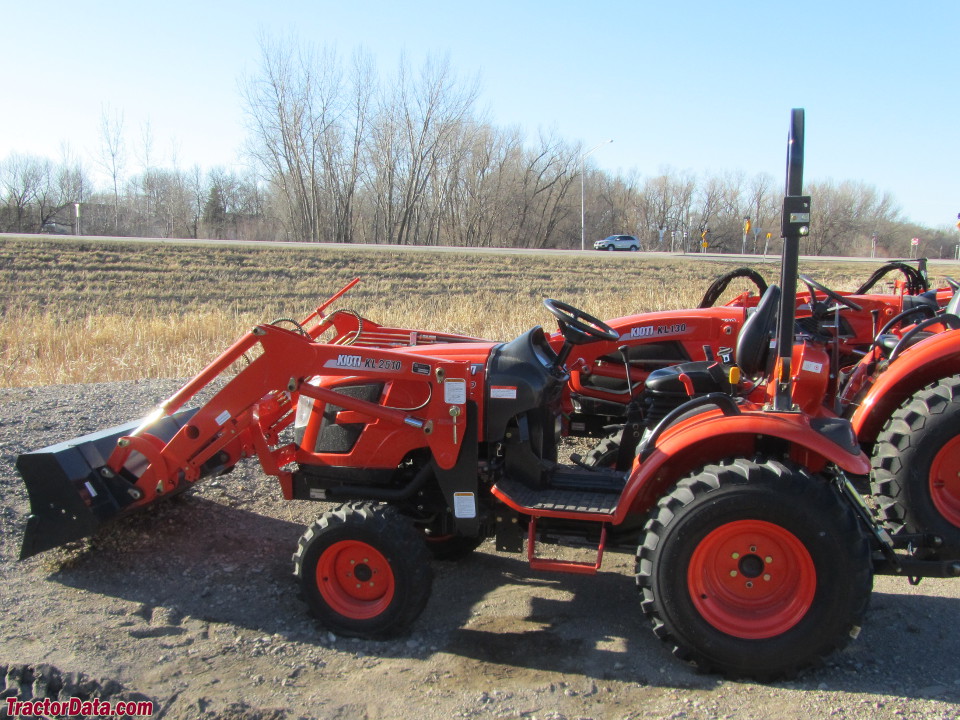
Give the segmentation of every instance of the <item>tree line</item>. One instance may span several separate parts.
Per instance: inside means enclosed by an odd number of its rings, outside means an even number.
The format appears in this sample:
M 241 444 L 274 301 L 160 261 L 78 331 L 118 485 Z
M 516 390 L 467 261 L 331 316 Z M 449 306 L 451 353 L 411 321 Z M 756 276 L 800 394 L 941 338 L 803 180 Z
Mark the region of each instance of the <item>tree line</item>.
M 416 69 L 402 58 L 395 73 L 381 78 L 369 53 L 356 52 L 346 61 L 329 49 L 264 38 L 258 70 L 240 83 L 249 136 L 242 152 L 247 171 L 154 166 L 151 139 L 147 127 L 136 145 L 139 169 L 132 171 L 131 142 L 121 113 L 102 112 L 99 149 L 91 164 L 66 152 L 59 160 L 15 153 L 0 161 L 0 232 L 62 232 L 103 235 L 481 247 L 580 248 L 582 223 L 587 243 L 611 234 L 635 234 L 645 250 L 700 251 L 705 243 L 711 252 L 779 253 L 781 185 L 770 176 L 730 172 L 706 176 L 669 169 L 645 177 L 636 172 L 613 175 L 594 168 L 585 159 L 583 146 L 544 131 L 529 139 L 519 127 L 496 127 L 478 109 L 478 81 L 457 76 L 446 59 L 429 58 Z M 805 189 L 813 198 L 811 233 L 801 251 L 808 254 L 953 257 L 956 240 L 952 233 L 907 223 L 892 197 L 863 182 L 810 182 Z M 94 168 L 105 182 L 91 182 Z

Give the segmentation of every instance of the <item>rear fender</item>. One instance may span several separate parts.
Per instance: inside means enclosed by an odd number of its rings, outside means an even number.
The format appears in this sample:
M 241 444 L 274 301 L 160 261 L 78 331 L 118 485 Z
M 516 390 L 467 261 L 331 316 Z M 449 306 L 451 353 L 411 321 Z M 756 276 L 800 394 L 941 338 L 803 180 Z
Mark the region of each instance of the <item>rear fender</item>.
M 960 374 L 960 330 L 949 330 L 934 335 L 905 350 L 897 359 L 877 375 L 871 386 L 849 415 L 851 423 L 861 443 L 874 443 L 885 422 L 904 401 L 919 389 L 939 379 Z
M 831 463 L 854 475 L 867 475 L 871 465 L 857 444 L 849 423 L 841 418 L 811 418 L 802 414 L 765 412 L 758 410 L 748 410 L 739 415 L 725 416 L 719 411 L 709 411 L 679 423 L 663 432 L 656 447 L 644 461 L 635 460 L 615 516 L 614 524 L 622 522 L 629 516 L 647 512 L 671 485 L 703 465 L 732 457 L 752 457 L 758 454 L 779 454 L 814 472 L 818 472 Z

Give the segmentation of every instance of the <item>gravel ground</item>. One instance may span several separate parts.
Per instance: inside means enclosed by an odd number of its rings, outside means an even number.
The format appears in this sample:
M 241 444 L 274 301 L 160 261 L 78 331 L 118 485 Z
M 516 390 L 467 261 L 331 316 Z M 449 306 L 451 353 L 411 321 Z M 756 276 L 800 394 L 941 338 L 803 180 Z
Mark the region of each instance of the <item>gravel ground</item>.
M 326 508 L 321 504 L 284 501 L 274 480 L 263 476 L 255 462 L 110 527 L 91 541 L 18 562 L 19 542 L 29 503 L 14 465 L 17 454 L 141 416 L 176 387 L 175 383 L 152 381 L 0 390 L 0 680 L 0 695 L 54 692 L 154 700 L 156 718 L 286 718 L 375 719 L 520 718 L 550 720 L 589 718 L 960 718 L 960 633 L 954 620 L 960 608 L 960 582 L 928 579 L 916 588 L 899 579 L 877 578 L 870 611 L 859 639 L 821 668 L 789 682 L 761 685 L 698 674 L 673 658 L 651 632 L 639 610 L 630 555 L 607 553 L 602 572 L 595 578 L 531 572 L 522 558 L 496 552 L 490 542 L 464 562 L 436 564 L 433 596 L 410 637 L 384 643 L 339 639 L 309 619 L 292 577 L 291 554 L 305 525 Z

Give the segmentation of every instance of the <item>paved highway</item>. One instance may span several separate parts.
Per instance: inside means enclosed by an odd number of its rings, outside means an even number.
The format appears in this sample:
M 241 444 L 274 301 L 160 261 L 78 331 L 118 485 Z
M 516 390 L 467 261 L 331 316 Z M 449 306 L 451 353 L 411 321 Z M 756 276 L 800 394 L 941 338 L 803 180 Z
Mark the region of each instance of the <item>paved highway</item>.
M 309 243 L 286 241 L 260 241 L 121 237 L 103 236 L 48 235 L 0 233 L 0 240 L 11 239 L 54 239 L 61 240 L 133 243 L 146 243 L 223 246 L 239 246 L 333 250 L 349 250 L 359 252 L 421 252 L 502 255 L 537 255 L 564 256 L 595 255 L 600 256 L 613 255 L 639 259 L 661 259 L 665 257 L 685 258 L 753 264 L 767 262 L 773 264 L 780 264 L 780 254 L 759 255 L 730 253 L 628 252 L 623 251 L 614 253 L 589 250 L 583 251 L 575 250 L 483 247 L 421 246 L 366 244 Z M 800 262 L 853 262 L 876 263 L 899 260 L 911 260 L 907 258 L 882 258 L 831 256 L 800 256 Z M 930 259 L 929 264 L 958 264 L 956 259 Z

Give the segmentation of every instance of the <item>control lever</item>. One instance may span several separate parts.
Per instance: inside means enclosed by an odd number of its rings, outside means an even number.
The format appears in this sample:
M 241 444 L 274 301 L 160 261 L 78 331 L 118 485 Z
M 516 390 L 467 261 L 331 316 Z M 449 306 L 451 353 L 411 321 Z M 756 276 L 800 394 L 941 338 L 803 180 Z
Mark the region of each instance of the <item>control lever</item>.
M 625 368 L 626 386 L 628 394 L 632 396 L 633 385 L 631 378 L 630 365 L 628 353 L 628 345 L 623 345 L 618 348 L 618 350 Z
M 840 371 L 839 366 L 841 337 L 840 336 L 840 303 L 835 303 L 834 312 L 834 339 L 831 356 L 829 381 L 831 386 L 834 400 L 834 413 L 839 416 L 842 415 L 842 408 L 840 398 L 840 386 L 839 379 Z

